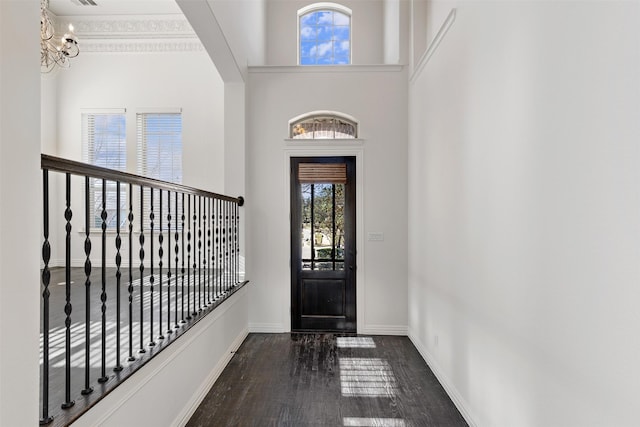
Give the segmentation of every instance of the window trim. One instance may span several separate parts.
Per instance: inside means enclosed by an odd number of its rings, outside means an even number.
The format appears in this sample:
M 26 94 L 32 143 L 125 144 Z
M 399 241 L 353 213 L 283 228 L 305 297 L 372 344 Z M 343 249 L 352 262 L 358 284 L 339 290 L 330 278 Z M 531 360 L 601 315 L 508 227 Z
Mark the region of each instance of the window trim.
M 301 17 L 309 13 L 319 10 L 333 10 L 345 14 L 349 16 L 349 64 L 334 64 L 320 65 L 324 67 L 329 66 L 345 66 L 352 65 L 353 61 L 352 55 L 353 51 L 353 16 L 352 9 L 338 3 L 326 2 L 317 2 L 303 7 L 297 11 L 297 65 L 306 67 L 315 65 L 302 65 L 300 62 L 301 45 L 300 32 L 300 25 Z

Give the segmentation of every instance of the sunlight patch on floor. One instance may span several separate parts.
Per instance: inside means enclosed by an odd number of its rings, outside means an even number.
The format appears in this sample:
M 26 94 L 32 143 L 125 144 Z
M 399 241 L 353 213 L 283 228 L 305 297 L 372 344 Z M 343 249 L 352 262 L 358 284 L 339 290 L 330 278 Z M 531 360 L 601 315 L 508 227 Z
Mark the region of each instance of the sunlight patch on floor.
M 70 358 L 72 368 L 85 368 L 86 337 L 85 330 L 85 323 L 75 322 L 70 325 L 71 343 L 71 353 Z M 64 368 L 66 364 L 66 331 L 64 327 L 56 327 L 51 330 L 49 336 L 49 363 L 52 368 Z M 101 337 L 102 323 L 98 321 L 90 321 L 90 367 L 99 369 L 102 365 L 102 346 Z M 109 321 L 105 323 L 106 333 L 106 366 L 114 367 L 116 363 L 116 339 L 115 335 L 116 323 Z M 128 346 L 128 325 L 123 322 L 121 330 L 121 363 L 127 366 Z M 134 342 L 133 350 L 137 354 L 139 348 L 140 322 L 132 322 L 132 327 Z M 151 338 L 150 325 L 146 321 L 143 328 L 143 343 L 145 347 Z M 42 366 L 44 357 L 44 336 L 40 333 L 40 363 Z
M 336 340 L 338 348 L 376 348 L 375 342 L 374 342 L 372 337 L 337 337 Z
M 395 418 L 373 418 L 351 417 L 344 417 L 343 420 L 343 426 L 347 427 L 406 427 L 407 425 L 403 419 Z
M 390 365 L 386 360 L 379 358 L 339 358 L 341 390 L 343 396 L 378 397 L 387 397 L 394 396 L 397 392 L 397 382 Z

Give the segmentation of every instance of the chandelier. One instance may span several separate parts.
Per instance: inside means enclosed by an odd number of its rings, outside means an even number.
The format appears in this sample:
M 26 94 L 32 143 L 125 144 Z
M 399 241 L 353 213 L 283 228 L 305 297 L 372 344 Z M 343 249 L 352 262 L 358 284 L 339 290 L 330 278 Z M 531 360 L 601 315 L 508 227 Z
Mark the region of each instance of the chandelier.
M 70 64 L 70 58 L 78 57 L 79 51 L 78 41 L 73 32 L 73 25 L 69 24 L 69 32 L 60 37 L 56 37 L 53 23 L 48 12 L 49 0 L 41 0 L 41 72 L 48 73 L 52 71 L 56 65 L 62 68 L 69 68 Z

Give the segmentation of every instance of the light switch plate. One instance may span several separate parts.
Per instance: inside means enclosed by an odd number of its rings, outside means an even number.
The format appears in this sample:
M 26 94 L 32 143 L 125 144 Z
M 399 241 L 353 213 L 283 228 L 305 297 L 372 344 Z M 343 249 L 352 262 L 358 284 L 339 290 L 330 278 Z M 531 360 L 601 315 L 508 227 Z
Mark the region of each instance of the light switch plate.
M 368 232 L 368 241 L 384 241 L 384 233 L 382 232 Z

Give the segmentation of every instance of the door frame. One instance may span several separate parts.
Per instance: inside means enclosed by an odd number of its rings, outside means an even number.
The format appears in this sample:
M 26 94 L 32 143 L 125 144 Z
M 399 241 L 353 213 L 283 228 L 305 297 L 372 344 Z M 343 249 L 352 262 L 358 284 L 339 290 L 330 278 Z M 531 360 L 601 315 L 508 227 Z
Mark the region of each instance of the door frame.
M 348 146 L 340 146 L 323 144 L 316 141 L 311 143 L 294 140 L 288 141 L 284 151 L 283 165 L 285 189 L 285 199 L 288 214 L 288 231 L 287 240 L 289 248 L 288 255 L 289 261 L 287 278 L 291 276 L 291 252 L 290 248 L 291 234 L 291 201 L 290 195 L 291 181 L 290 166 L 292 157 L 355 157 L 356 167 L 356 298 L 356 313 L 357 333 L 363 333 L 366 307 L 364 305 L 366 289 L 365 282 L 364 253 L 364 152 L 363 140 L 359 140 L 345 142 L 332 141 L 336 143 L 348 144 Z M 287 331 L 291 332 L 291 287 L 289 280 L 286 293 L 286 310 L 282 313 L 283 323 L 286 327 Z
M 295 201 L 296 205 L 291 205 L 290 224 L 291 230 L 290 252 L 291 256 L 291 322 L 297 332 L 308 331 L 330 331 L 352 333 L 357 332 L 357 277 L 356 254 L 357 256 L 356 233 L 356 160 L 354 156 L 344 157 L 297 157 L 291 159 L 291 187 L 290 200 Z M 334 262 L 333 269 L 308 270 L 302 269 L 302 246 L 300 228 L 303 218 L 301 206 L 303 198 L 301 194 L 302 185 L 297 178 L 299 169 L 303 164 L 330 165 L 345 165 L 344 202 L 344 243 L 343 268 L 335 270 L 335 258 L 331 257 Z M 341 315 L 336 315 L 337 306 L 333 306 L 333 314 L 305 316 L 303 307 L 305 306 L 305 288 L 303 284 L 307 281 L 324 284 L 319 288 L 328 289 L 343 281 L 342 294 Z M 318 303 L 318 298 L 332 300 L 338 297 L 335 288 L 334 291 L 312 300 Z M 336 205 L 333 204 L 334 220 Z M 310 214 L 313 220 L 313 207 Z M 311 239 L 315 237 L 312 232 Z M 335 238 L 335 228 L 333 238 Z

